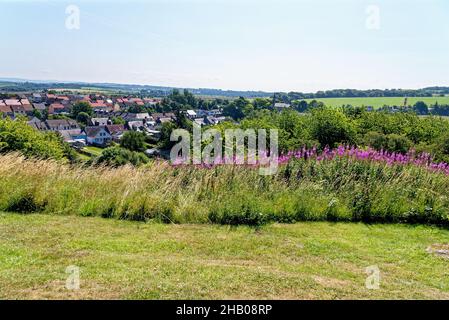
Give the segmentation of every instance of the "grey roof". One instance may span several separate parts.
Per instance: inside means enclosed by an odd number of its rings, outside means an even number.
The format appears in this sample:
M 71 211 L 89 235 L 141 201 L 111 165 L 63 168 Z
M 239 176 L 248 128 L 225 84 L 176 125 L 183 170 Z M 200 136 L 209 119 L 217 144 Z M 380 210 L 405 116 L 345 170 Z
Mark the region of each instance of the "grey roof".
M 45 103 L 34 103 L 33 105 L 36 110 L 46 110 L 46 106 Z
M 93 137 L 97 136 L 100 131 L 103 130 L 107 133 L 106 127 L 104 126 L 89 126 L 85 128 L 85 132 L 88 137 Z

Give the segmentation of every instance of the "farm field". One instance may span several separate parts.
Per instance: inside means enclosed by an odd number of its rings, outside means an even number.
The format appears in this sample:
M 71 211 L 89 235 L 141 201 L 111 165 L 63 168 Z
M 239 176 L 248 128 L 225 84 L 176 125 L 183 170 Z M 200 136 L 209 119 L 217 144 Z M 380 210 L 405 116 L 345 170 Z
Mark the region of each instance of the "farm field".
M 394 106 L 403 106 L 405 98 L 401 97 L 381 97 L 369 98 L 364 97 L 360 98 L 332 98 L 310 99 L 306 99 L 307 103 L 313 100 L 321 101 L 328 106 L 334 107 L 338 107 L 349 104 L 353 106 L 370 106 L 375 108 L 379 108 L 385 105 Z M 417 101 L 422 101 L 429 105 L 434 104 L 437 102 L 440 104 L 449 104 L 449 95 L 444 97 L 409 97 L 407 104 L 412 107 Z
M 396 225 L 373 225 L 315 222 L 290 225 L 272 224 L 256 230 L 248 227 L 230 227 L 210 225 L 181 225 L 133 222 L 110 219 L 69 216 L 41 215 L 24 215 L 0 213 L 0 298 L 17 299 L 132 299 L 373 299 L 449 299 L 449 260 L 427 250 L 449 242 L 449 231 L 432 227 Z M 80 290 L 69 290 L 64 287 L 68 276 L 65 271 L 68 266 L 80 267 Z M 367 266 L 378 266 L 381 278 L 379 289 L 366 289 Z

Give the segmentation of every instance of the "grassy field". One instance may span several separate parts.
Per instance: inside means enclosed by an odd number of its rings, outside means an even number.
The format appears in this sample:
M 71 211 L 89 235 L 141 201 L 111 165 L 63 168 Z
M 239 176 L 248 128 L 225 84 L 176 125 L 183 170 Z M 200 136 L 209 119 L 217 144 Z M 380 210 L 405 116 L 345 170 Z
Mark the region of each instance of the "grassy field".
M 83 151 L 92 155 L 93 156 L 98 156 L 102 154 L 103 149 L 97 147 L 91 146 L 87 146 L 83 148 Z
M 383 107 L 384 105 L 395 106 L 404 106 L 404 97 L 380 97 L 378 98 L 328 98 L 316 99 L 314 100 L 321 101 L 327 105 L 327 106 L 336 107 L 349 104 L 353 106 L 369 106 L 377 108 Z M 408 98 L 407 105 L 412 106 L 418 101 L 423 101 L 429 105 L 435 104 L 437 102 L 440 104 L 449 104 L 449 96 L 444 97 L 412 97 Z M 310 102 L 314 99 L 307 99 L 306 101 Z
M 166 223 L 213 223 L 229 225 L 261 225 L 268 222 L 292 223 L 302 221 L 404 222 L 411 223 L 434 224 L 449 227 L 449 197 L 447 193 L 449 182 L 447 175 L 414 165 L 389 165 L 385 162 L 355 161 L 347 157 L 336 158 L 328 161 L 298 160 L 280 166 L 276 175 L 261 176 L 258 170 L 244 166 L 220 166 L 210 169 L 193 166 L 175 167 L 164 161 L 156 161 L 139 168 L 127 166 L 118 168 L 71 166 L 51 160 L 28 160 L 15 154 L 0 155 L 0 211 L 24 213 L 44 213 L 64 215 L 96 216 L 139 221 L 153 220 Z
M 272 224 L 257 230 L 246 227 L 233 228 L 209 225 L 168 225 L 71 216 L 0 214 L 0 298 L 49 299 L 101 298 L 108 299 L 324 299 L 449 299 L 449 259 L 427 251 L 434 244 L 449 244 L 449 231 L 423 226 L 308 223 L 289 225 Z M 80 290 L 68 290 L 65 286 L 67 275 L 64 270 L 71 265 L 80 267 Z M 380 290 L 366 289 L 366 267 L 374 265 L 380 269 Z

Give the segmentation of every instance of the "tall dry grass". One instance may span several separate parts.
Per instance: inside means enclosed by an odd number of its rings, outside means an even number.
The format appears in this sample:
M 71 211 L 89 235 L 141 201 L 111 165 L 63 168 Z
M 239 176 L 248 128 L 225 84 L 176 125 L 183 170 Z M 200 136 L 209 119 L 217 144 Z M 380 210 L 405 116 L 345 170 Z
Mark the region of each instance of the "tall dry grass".
M 285 222 L 325 220 L 338 221 L 394 222 L 439 224 L 449 226 L 449 178 L 443 174 L 431 172 L 423 168 L 411 166 L 389 166 L 385 164 L 352 160 L 343 158 L 330 161 L 296 160 L 280 168 L 278 174 L 271 176 L 259 176 L 258 170 L 240 166 L 222 166 L 211 169 L 196 167 L 172 167 L 167 162 L 156 161 L 144 167 L 138 168 L 127 166 L 119 168 L 71 166 L 50 160 L 27 159 L 17 154 L 0 155 L 0 210 L 25 213 L 36 212 L 67 215 L 97 216 L 144 221 L 153 220 L 169 223 L 216 223 L 257 225 L 272 221 Z

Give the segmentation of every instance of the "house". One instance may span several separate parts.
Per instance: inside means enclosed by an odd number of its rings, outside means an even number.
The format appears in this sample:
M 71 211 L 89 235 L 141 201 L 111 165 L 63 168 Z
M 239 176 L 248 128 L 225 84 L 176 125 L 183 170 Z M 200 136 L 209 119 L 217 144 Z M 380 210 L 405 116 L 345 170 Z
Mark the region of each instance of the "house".
M 106 126 L 89 126 L 85 128 L 86 138 L 87 143 L 91 145 L 104 146 L 111 142 L 112 138 L 111 134 L 107 131 Z
M 134 121 L 130 121 L 127 123 L 129 130 L 139 131 L 143 130 L 144 126 L 145 126 L 144 121 L 140 120 L 136 120 Z
M 32 97 L 32 101 L 35 103 L 41 103 L 43 100 L 43 98 L 41 94 L 37 93 L 33 93 Z
M 87 137 L 85 132 L 78 128 L 78 129 L 63 130 L 59 131 L 58 131 L 61 135 L 63 137 L 64 141 L 70 144 L 79 143 L 84 144 L 86 143 L 86 139 Z
M 34 103 L 33 105 L 34 109 L 39 111 L 42 112 L 46 110 L 46 106 L 45 103 Z
M 118 142 L 119 142 L 123 134 L 126 130 L 124 125 L 118 124 L 114 125 L 110 124 L 112 125 L 106 125 L 106 129 L 107 131 L 111 136 L 113 141 Z
M 111 112 L 113 109 L 112 105 L 108 105 L 103 101 L 105 100 L 98 100 L 95 102 L 90 102 L 90 104 L 94 111 L 99 112 Z
M 79 129 L 79 127 L 76 121 L 69 119 L 59 119 L 55 120 L 46 120 L 46 124 L 48 128 L 48 130 L 53 131 L 59 131 L 66 130 Z
M 275 103 L 274 106 L 275 109 L 280 112 L 287 109 L 291 107 L 291 105 L 286 103 Z
M 46 123 L 40 120 L 35 117 L 26 123 L 30 126 L 35 129 L 39 131 L 47 131 L 48 129 Z
M 4 103 L 0 101 L 0 113 L 6 114 L 8 115 L 12 115 L 13 113 L 13 112 L 10 106 L 8 106 Z
M 23 99 L 20 101 L 24 110 L 27 115 L 29 115 L 33 114 L 34 109 L 32 105 L 31 104 L 28 99 Z
M 57 114 L 68 113 L 67 107 L 62 104 L 54 103 L 53 103 L 49 106 L 48 111 L 48 113 L 51 114 Z
M 194 110 L 187 110 L 186 113 L 187 117 L 191 119 L 192 119 L 196 118 L 197 114 Z
M 133 98 L 129 99 L 129 101 L 132 105 L 133 104 L 140 106 L 144 106 L 145 105 L 143 100 L 139 98 Z
M 45 95 L 46 101 L 47 103 L 51 103 L 50 104 L 55 102 L 56 100 L 56 95 L 54 94 L 47 94 Z
M 161 102 L 162 100 L 163 99 L 149 98 L 145 98 L 143 99 L 145 103 L 146 104 L 150 106 L 154 106 Z
M 90 119 L 91 126 L 106 126 L 111 123 L 110 122 L 109 118 L 94 118 Z
M 215 117 L 220 116 L 222 115 L 222 111 L 221 109 L 205 110 L 201 109 L 196 111 L 197 115 L 197 117 L 211 116 Z
M 219 123 L 220 122 L 218 119 L 218 118 L 211 116 L 205 116 L 201 118 L 198 118 L 194 119 L 194 122 L 199 125 L 201 126 L 206 125 L 215 125 Z
M 21 105 L 12 105 L 10 106 L 15 117 L 20 116 L 25 116 L 27 114 L 25 108 Z
M 56 100 L 60 103 L 62 104 L 66 104 L 70 102 L 70 99 L 66 96 L 58 96 L 54 99 Z
M 4 102 L 6 105 L 11 107 L 14 106 L 22 106 L 22 105 L 19 100 L 15 99 L 6 99 Z
M 146 119 L 150 119 L 150 115 L 147 113 L 136 113 L 135 115 L 135 119 L 140 120 Z

